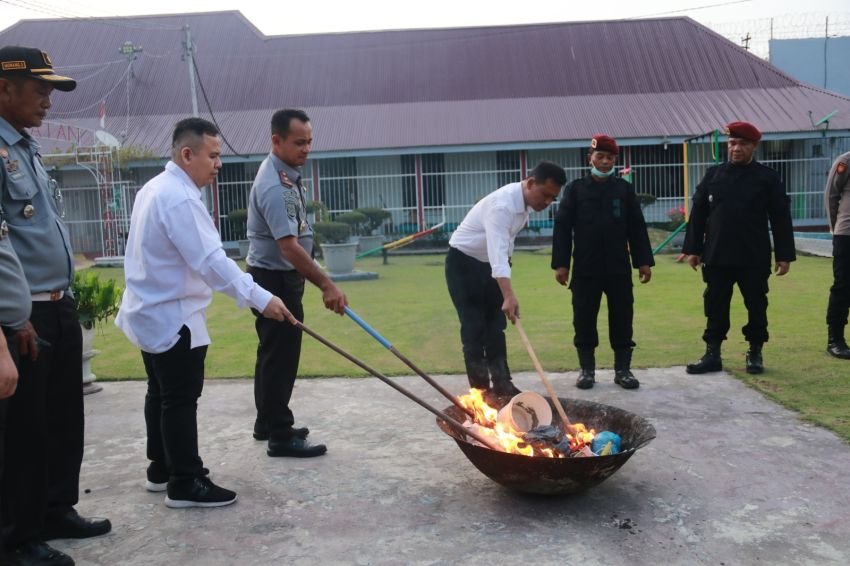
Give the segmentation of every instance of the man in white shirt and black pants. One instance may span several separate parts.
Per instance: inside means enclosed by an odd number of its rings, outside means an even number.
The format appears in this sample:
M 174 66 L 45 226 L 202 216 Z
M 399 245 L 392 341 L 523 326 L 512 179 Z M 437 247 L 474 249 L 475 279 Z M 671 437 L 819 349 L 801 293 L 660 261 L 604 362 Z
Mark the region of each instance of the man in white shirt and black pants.
M 151 462 L 147 471 L 147 490 L 167 493 L 165 504 L 172 508 L 224 506 L 236 502 L 236 493 L 211 483 L 199 457 L 197 431 L 197 402 L 203 387 L 205 356 L 210 339 L 206 326 L 206 308 L 212 300 L 212 290 L 220 291 L 235 299 L 239 307 L 251 307 L 276 320 L 296 321 L 282 301 L 261 287 L 225 255 L 219 235 L 201 198 L 201 188 L 213 181 L 221 167 L 221 141 L 218 129 L 211 123 L 198 117 L 179 121 L 173 133 L 172 158 L 163 172 L 146 184 L 138 193 L 134 205 L 125 255 L 126 286 L 116 324 L 141 351 L 148 379 L 145 412 L 147 432 L 147 455 Z
M 513 251 L 516 235 L 528 224 L 529 210 L 540 211 L 548 207 L 558 196 L 566 180 L 565 170 L 552 162 L 541 161 L 525 180 L 507 185 L 484 197 L 471 209 L 450 239 L 445 270 L 449 293 L 459 316 L 464 359 L 470 386 L 489 392 L 492 378 L 492 393 L 499 397 L 520 393 L 512 382 L 507 360 L 505 335 L 506 317 L 513 322 L 519 317 L 519 304 L 511 285 L 511 271 L 510 258 Z

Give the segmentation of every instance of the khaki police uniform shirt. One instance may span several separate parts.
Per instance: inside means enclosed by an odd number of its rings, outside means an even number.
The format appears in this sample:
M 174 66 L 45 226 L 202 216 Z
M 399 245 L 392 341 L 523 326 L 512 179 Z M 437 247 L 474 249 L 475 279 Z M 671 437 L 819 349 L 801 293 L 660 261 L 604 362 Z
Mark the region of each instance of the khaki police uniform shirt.
M 277 240 L 290 236 L 296 237 L 308 255 L 312 256 L 313 246 L 313 236 L 312 229 L 307 220 L 306 203 L 306 194 L 299 182 L 301 174 L 298 170 L 286 164 L 272 153 L 261 164 L 250 192 L 248 210 L 247 233 L 250 244 L 246 262 L 249 266 L 272 270 L 295 270 L 294 266 L 285 258 L 278 247 Z
M 26 275 L 30 293 L 69 290 L 74 275 L 73 256 L 69 234 L 62 220 L 57 203 L 58 190 L 52 188 L 49 177 L 42 163 L 38 143 L 26 132 L 18 132 L 4 119 L 0 116 L 0 161 L 2 165 L 0 172 L 0 203 L 6 214 L 6 219 L 9 229 L 9 237 Z

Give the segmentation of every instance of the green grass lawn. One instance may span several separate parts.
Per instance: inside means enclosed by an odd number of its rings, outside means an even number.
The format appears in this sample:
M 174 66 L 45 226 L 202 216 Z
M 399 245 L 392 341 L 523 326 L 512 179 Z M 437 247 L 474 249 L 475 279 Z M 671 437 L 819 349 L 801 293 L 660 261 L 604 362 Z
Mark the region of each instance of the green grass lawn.
M 771 340 L 764 348 L 766 371 L 762 376 L 750 376 L 743 372 L 746 345 L 740 331 L 747 317 L 737 291 L 732 305 L 732 329 L 724 348 L 724 367 L 747 383 L 811 421 L 829 427 L 850 441 L 850 416 L 847 409 L 850 398 L 850 364 L 826 355 L 825 309 L 831 280 L 831 259 L 802 257 L 785 277 L 770 278 L 769 313 Z M 463 374 L 458 320 L 445 287 L 442 255 L 392 257 L 387 266 L 377 257 L 358 261 L 358 269 L 378 272 L 378 280 L 340 283 L 354 311 L 386 337 L 397 349 L 430 374 Z M 684 264 L 676 264 L 672 254 L 658 255 L 651 284 L 635 286 L 635 367 L 668 367 L 696 360 L 705 349 L 701 337 L 704 324 L 701 276 Z M 549 250 L 515 253 L 513 286 L 519 297 L 524 327 L 546 371 L 576 370 L 578 363 L 572 343 L 570 292 L 556 284 L 549 266 Z M 207 315 L 213 342 L 206 363 L 207 377 L 251 377 L 257 341 L 250 312 L 237 309 L 232 299 L 217 293 Z M 410 374 L 410 370 L 353 322 L 324 310 L 319 292 L 310 285 L 304 298 L 307 326 L 387 375 Z M 99 379 L 136 379 L 145 376 L 139 353 L 111 323 L 97 328 L 96 347 L 104 353 L 94 359 L 93 368 Z M 300 376 L 362 376 L 365 372 L 305 335 Z M 507 328 L 510 367 L 515 371 L 534 371 L 516 330 Z M 600 320 L 601 348 L 596 352 L 599 367 L 611 367 L 614 358 L 607 343 L 607 315 L 603 304 Z M 102 276 L 123 280 L 122 270 L 96 268 Z

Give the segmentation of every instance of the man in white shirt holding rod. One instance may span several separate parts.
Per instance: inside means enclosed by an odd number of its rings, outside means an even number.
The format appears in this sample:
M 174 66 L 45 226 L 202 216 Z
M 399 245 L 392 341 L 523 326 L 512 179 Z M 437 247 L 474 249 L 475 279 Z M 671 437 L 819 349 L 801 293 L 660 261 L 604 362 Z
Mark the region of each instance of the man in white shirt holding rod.
M 116 324 L 141 351 L 148 379 L 145 409 L 148 466 L 146 487 L 149 491 L 168 492 L 164 503 L 171 508 L 224 506 L 236 501 L 236 493 L 213 484 L 199 456 L 197 433 L 197 402 L 203 387 L 205 354 L 211 341 L 206 326 L 206 307 L 210 304 L 213 290 L 222 292 L 235 299 L 240 308 L 253 307 L 270 319 L 296 321 L 282 301 L 258 285 L 225 255 L 219 235 L 201 198 L 201 188 L 213 181 L 221 167 L 221 140 L 216 125 L 199 118 L 188 118 L 177 123 L 173 132 L 172 159 L 161 173 L 140 190 L 135 200 L 125 254 L 126 287 Z
M 519 316 L 519 304 L 511 285 L 511 258 L 516 236 L 528 224 L 529 210 L 540 211 L 548 207 L 558 196 L 566 180 L 565 170 L 553 163 L 542 160 L 524 181 L 509 184 L 491 193 L 482 199 L 471 209 L 450 239 L 445 271 L 448 289 L 460 321 L 464 360 L 470 386 L 493 394 L 498 397 L 516 395 L 519 391 L 512 382 L 507 360 L 505 333 L 506 317 L 513 323 Z

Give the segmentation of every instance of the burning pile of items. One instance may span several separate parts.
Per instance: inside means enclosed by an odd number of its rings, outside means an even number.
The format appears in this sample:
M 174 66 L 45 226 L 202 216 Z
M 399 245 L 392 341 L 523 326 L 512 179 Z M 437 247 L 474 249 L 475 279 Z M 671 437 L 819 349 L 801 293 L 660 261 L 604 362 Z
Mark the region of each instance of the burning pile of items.
M 502 409 L 496 409 L 486 402 L 483 391 L 473 388 L 470 393 L 459 397 L 460 403 L 474 415 L 463 422 L 465 428 L 491 441 L 488 447 L 498 446 L 504 452 L 533 457 L 564 458 L 602 456 L 616 454 L 620 451 L 621 439 L 619 435 L 610 431 L 597 432 L 593 429 L 587 430 L 584 424 L 565 422 L 563 429 L 552 424 L 552 410 L 547 401 L 537 393 L 525 392 L 515 395 Z M 482 445 L 474 439 L 473 444 Z

